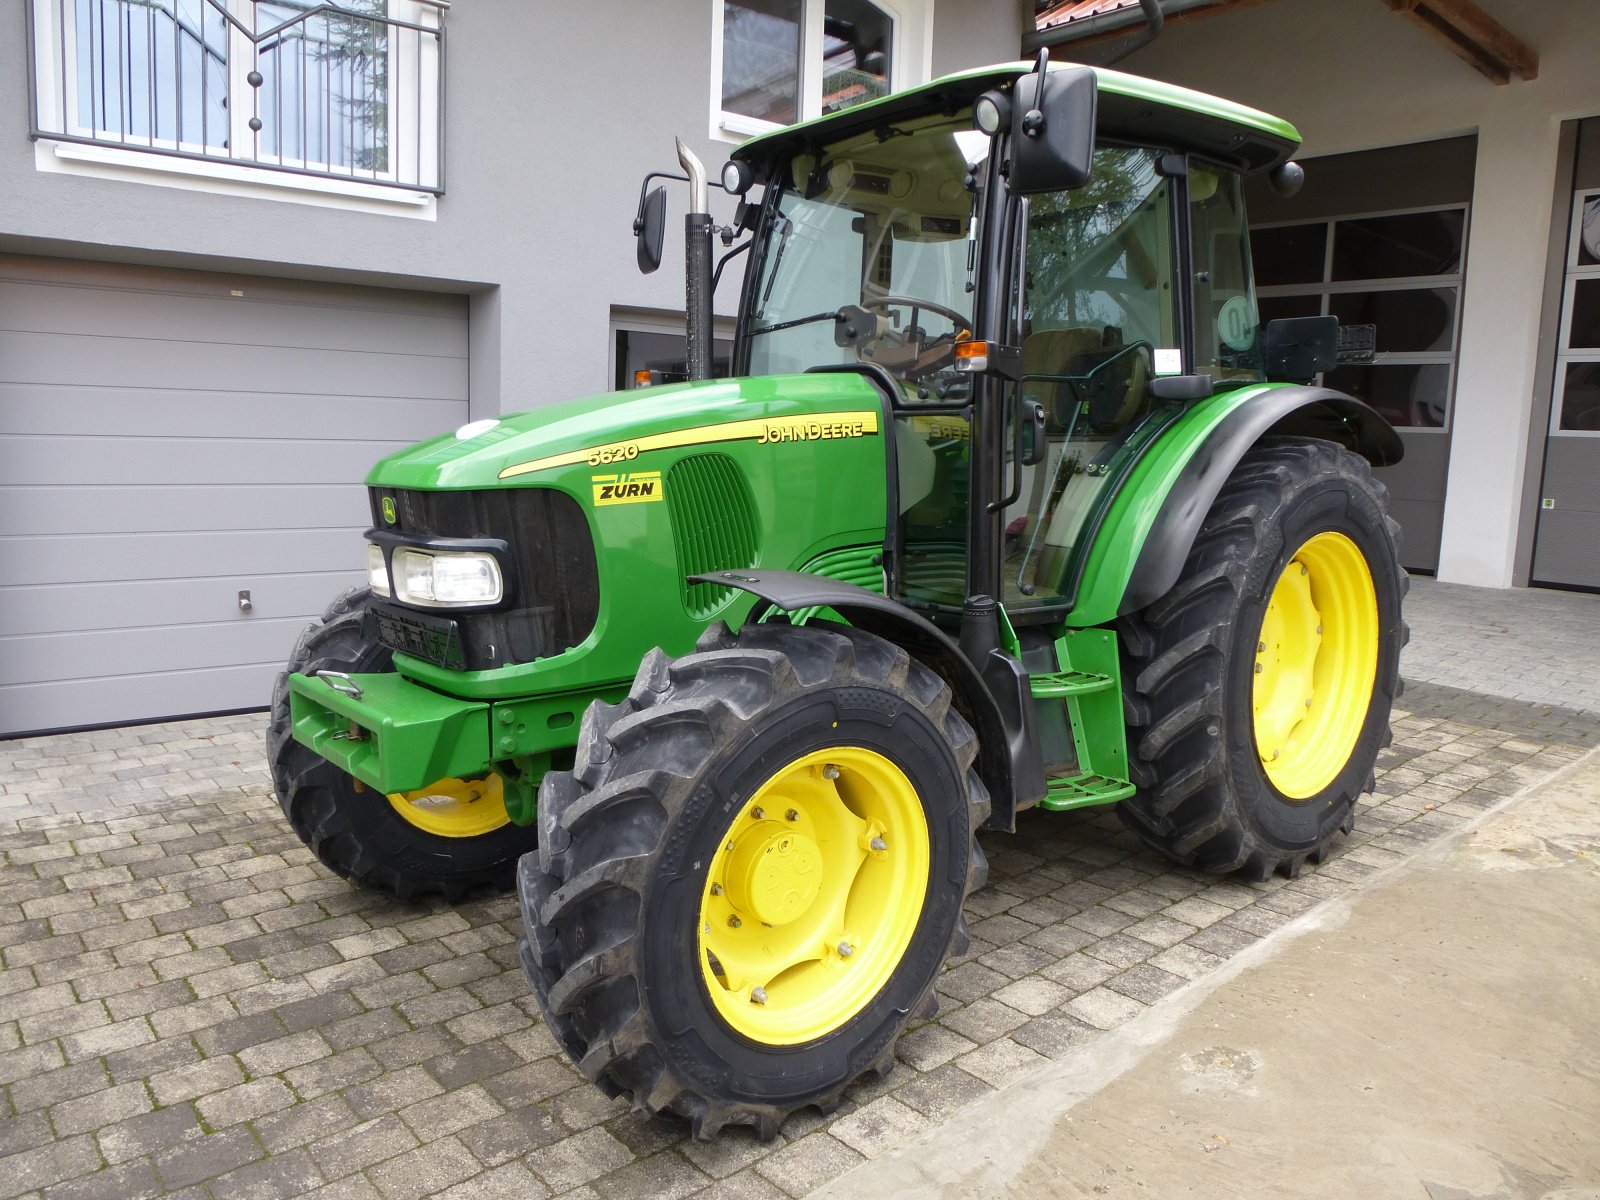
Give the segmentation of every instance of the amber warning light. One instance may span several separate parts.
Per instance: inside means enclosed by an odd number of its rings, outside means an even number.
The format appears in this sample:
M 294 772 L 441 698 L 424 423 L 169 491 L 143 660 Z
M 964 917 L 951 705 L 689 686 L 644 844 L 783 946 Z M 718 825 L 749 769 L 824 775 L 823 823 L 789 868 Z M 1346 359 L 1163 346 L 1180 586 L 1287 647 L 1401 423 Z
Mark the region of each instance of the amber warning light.
M 955 368 L 960 371 L 979 372 L 984 371 L 988 368 L 990 347 L 988 342 L 980 340 L 957 341 L 954 349 L 955 357 Z

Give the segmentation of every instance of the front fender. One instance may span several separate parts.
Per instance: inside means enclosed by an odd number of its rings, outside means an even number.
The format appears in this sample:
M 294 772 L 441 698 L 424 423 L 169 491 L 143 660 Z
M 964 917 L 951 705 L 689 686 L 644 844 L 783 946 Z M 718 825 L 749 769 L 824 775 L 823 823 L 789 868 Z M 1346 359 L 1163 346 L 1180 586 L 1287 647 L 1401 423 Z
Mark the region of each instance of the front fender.
M 1046 785 L 1035 732 L 1031 726 L 1027 675 L 1019 662 L 1003 655 L 990 666 L 995 682 L 1014 693 L 1002 700 L 951 637 L 917 613 L 894 600 L 855 585 L 804 572 L 754 569 L 691 576 L 689 581 L 711 583 L 744 591 L 786 612 L 820 607 L 834 610 L 850 624 L 900 646 L 941 675 L 955 692 L 957 709 L 972 723 L 979 737 L 978 773 L 991 795 L 992 813 L 984 828 L 1015 832 L 1015 813 L 1042 798 Z
M 1208 511 L 1243 455 L 1264 436 L 1281 435 L 1317 438 L 1341 444 L 1377 466 L 1394 465 L 1404 456 L 1401 439 L 1385 419 L 1360 401 L 1329 389 L 1300 385 L 1269 385 L 1221 394 L 1197 405 L 1156 441 L 1119 490 L 1091 547 L 1076 605 L 1066 620 L 1075 627 L 1098 625 L 1146 607 L 1173 587 Z

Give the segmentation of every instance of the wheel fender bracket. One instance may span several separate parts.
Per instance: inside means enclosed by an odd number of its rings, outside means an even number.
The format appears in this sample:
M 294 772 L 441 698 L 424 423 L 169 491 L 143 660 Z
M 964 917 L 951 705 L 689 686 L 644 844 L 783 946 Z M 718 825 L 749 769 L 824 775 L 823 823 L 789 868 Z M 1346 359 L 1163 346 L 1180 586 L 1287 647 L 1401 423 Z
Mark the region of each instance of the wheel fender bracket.
M 381 793 L 412 791 L 449 776 L 468 777 L 487 771 L 490 762 L 489 705 L 444 696 L 391 672 L 344 677 L 356 690 L 331 687 L 325 678 L 294 673 L 288 679 L 292 737 L 315 753 Z
M 971 722 L 979 735 L 978 771 L 991 795 L 992 815 L 984 827 L 1015 831 L 1015 813 L 1043 797 L 1043 775 L 1038 761 L 1026 762 L 1026 738 L 1015 737 L 1002 709 L 978 670 L 961 651 L 956 641 L 921 615 L 890 598 L 852 584 L 798 571 L 752 569 L 709 573 L 689 577 L 690 582 L 711 583 L 744 591 L 786 612 L 818 607 L 832 608 L 854 626 L 895 643 L 941 674 L 956 693 L 957 706 Z M 1021 688 L 1027 684 L 1019 663 L 1015 672 Z

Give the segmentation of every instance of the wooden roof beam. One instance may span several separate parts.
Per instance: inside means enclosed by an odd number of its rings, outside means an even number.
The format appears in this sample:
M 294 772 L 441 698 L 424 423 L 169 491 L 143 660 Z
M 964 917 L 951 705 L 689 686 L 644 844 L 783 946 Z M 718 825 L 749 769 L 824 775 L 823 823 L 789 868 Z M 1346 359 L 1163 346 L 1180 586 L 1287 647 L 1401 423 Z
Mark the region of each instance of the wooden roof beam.
M 1525 80 L 1536 79 L 1538 72 L 1538 54 L 1471 0 L 1383 0 L 1389 8 L 1408 17 L 1444 43 L 1456 54 L 1497 85 L 1507 84 L 1513 75 Z

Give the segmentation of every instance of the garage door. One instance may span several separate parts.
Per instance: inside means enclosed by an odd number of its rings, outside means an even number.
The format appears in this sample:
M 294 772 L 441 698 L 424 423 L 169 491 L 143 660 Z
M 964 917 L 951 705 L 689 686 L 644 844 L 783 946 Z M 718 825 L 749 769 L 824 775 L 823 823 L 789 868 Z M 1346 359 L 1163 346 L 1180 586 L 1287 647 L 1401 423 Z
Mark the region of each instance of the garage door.
M 361 479 L 377 457 L 467 420 L 466 298 L 0 255 L 0 735 L 261 707 L 300 629 L 340 589 L 361 580 L 362 531 L 369 523 Z

